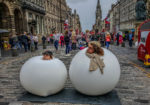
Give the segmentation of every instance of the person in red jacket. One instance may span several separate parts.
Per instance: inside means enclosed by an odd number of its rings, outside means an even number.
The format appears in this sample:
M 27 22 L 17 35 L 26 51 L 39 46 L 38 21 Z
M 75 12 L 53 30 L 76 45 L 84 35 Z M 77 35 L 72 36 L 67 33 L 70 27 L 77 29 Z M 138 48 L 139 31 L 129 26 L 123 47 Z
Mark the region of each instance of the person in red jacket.
M 109 32 L 106 33 L 106 39 L 105 37 L 106 41 L 106 47 L 108 50 L 109 46 L 111 40 L 111 36 Z
M 65 35 L 61 34 L 60 39 L 61 43 L 61 47 L 65 46 L 64 45 L 64 36 Z

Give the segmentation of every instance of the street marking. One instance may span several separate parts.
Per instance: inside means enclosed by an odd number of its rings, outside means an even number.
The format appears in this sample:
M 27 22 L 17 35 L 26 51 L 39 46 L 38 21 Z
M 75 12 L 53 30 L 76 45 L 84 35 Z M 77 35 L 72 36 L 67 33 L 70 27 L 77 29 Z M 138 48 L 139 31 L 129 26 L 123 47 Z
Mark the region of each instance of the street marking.
M 150 73 L 148 72 L 143 68 L 132 62 L 128 62 L 131 64 L 136 67 L 136 68 L 140 70 L 144 73 L 146 73 L 146 77 L 150 78 Z

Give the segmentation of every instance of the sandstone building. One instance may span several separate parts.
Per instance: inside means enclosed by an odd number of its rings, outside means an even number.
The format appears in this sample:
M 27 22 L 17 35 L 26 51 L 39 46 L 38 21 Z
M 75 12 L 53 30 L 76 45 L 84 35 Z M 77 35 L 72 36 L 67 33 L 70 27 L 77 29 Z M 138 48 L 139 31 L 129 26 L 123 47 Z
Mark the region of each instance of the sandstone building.
M 12 34 L 23 34 L 24 31 L 27 31 L 29 33 L 36 34 L 40 36 L 40 37 L 43 35 L 48 35 L 53 32 L 51 31 L 53 30 L 57 30 L 57 32 L 64 32 L 64 23 L 67 19 L 69 23 L 69 28 L 72 28 L 81 30 L 79 17 L 77 13 L 73 14 L 72 11 L 72 9 L 67 5 L 66 0 L 0 0 L 0 29 L 5 29 L 9 31 L 11 35 Z

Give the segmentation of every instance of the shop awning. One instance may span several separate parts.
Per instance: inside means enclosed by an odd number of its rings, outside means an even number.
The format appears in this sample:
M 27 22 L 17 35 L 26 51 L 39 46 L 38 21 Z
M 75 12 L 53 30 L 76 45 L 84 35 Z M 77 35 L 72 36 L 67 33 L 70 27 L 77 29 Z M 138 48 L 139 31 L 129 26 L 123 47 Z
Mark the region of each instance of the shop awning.
M 9 31 L 5 29 L 0 29 L 0 33 L 8 33 Z

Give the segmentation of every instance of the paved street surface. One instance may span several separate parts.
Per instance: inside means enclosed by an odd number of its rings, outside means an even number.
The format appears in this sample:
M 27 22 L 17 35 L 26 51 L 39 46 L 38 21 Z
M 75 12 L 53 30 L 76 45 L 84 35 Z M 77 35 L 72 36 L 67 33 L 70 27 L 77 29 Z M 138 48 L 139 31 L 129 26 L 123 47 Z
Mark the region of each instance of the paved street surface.
M 122 105 L 150 105 L 150 69 L 145 67 L 144 67 L 142 62 L 137 60 L 137 55 L 136 48 L 130 48 L 126 47 L 126 48 L 115 46 L 111 46 L 110 50 L 116 55 L 120 63 L 121 67 L 121 76 L 120 81 L 116 88 L 114 89 L 116 90 L 121 101 Z M 19 75 L 20 69 L 25 62 L 26 61 L 30 58 L 34 56 L 41 55 L 44 50 L 43 51 L 41 47 L 40 50 L 37 51 L 33 53 L 29 52 L 23 54 L 18 57 L 12 58 L 14 57 L 9 57 L 1 60 L 0 63 L 0 105 L 73 105 L 70 103 L 38 103 L 32 102 L 34 103 L 28 102 L 17 102 L 18 98 L 27 92 L 24 90 L 20 84 L 19 79 Z M 68 57 L 64 56 L 64 48 L 63 48 L 56 54 L 54 53 L 54 56 L 60 59 L 66 64 L 67 68 L 69 68 L 70 62 L 72 59 L 72 57 L 79 51 L 75 51 L 70 54 L 72 55 Z M 68 88 L 73 88 L 71 83 L 69 79 L 68 79 L 66 84 L 65 87 Z M 54 47 L 49 47 L 47 48 L 54 52 Z M 78 104 L 76 105 L 80 105 L 82 104 Z

